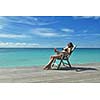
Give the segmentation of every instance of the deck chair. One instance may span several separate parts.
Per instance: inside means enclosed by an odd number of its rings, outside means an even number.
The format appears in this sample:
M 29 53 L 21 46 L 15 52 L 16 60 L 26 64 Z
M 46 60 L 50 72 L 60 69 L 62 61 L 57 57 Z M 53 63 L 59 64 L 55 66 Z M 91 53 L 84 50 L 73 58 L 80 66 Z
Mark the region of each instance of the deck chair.
M 66 56 L 66 54 L 62 56 L 62 58 L 55 59 L 52 64 L 52 67 L 55 67 L 55 63 L 58 70 L 59 69 L 60 69 L 62 63 L 64 67 L 65 66 L 70 66 L 68 67 L 72 68 L 72 66 L 69 60 L 70 57 L 73 52 L 76 48 L 78 46 L 74 46 L 72 49 L 71 53 L 70 54 L 70 55 L 67 54 Z M 59 60 L 59 64 L 56 64 L 56 60 Z

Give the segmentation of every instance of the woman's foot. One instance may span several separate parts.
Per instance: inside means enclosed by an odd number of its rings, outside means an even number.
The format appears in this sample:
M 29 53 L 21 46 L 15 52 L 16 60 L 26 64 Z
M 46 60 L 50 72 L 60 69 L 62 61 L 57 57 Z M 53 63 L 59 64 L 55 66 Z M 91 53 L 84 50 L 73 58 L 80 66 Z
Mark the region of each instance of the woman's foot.
M 46 68 L 42 68 L 45 70 L 49 69 L 45 67 Z
M 46 70 L 50 70 L 51 68 L 51 66 L 47 66 L 42 69 Z

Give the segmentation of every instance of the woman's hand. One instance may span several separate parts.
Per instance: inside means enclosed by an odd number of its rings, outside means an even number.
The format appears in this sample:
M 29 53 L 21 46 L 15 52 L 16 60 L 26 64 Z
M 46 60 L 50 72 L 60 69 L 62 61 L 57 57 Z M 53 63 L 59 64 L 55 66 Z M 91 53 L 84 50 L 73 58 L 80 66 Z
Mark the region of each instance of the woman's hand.
M 54 52 L 58 51 L 56 50 L 58 49 L 54 48 Z

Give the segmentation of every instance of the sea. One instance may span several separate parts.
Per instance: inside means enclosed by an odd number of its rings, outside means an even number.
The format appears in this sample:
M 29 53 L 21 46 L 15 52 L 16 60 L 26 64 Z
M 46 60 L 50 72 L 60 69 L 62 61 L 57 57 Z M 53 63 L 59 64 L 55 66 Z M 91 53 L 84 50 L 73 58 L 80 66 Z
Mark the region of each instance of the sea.
M 55 54 L 54 51 L 54 49 L 52 48 L 0 48 L 0 68 L 4 68 L 17 67 L 30 67 L 34 66 L 38 67 L 43 66 L 48 63 L 50 56 Z M 76 48 L 70 57 L 70 62 L 73 64 L 81 64 L 96 63 L 100 63 L 100 48 Z M 61 48 L 59 48 L 57 49 L 61 51 Z

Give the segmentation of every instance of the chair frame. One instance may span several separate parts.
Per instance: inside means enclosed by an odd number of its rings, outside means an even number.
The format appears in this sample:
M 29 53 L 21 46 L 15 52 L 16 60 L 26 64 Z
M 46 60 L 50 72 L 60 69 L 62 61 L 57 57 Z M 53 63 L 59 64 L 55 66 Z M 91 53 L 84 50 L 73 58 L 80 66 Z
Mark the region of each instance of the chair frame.
M 69 68 L 72 68 L 72 66 L 69 60 L 70 57 L 72 53 L 76 48 L 78 46 L 74 46 L 72 52 L 71 50 L 71 54 L 69 55 L 63 55 L 62 58 L 55 59 L 52 64 L 52 66 L 53 68 L 56 62 L 56 60 L 60 60 L 59 64 L 57 65 L 57 69 L 60 69 L 62 63 L 64 65 L 62 66 L 67 66 L 68 64 Z M 65 60 L 66 62 L 67 63 L 64 62 Z

